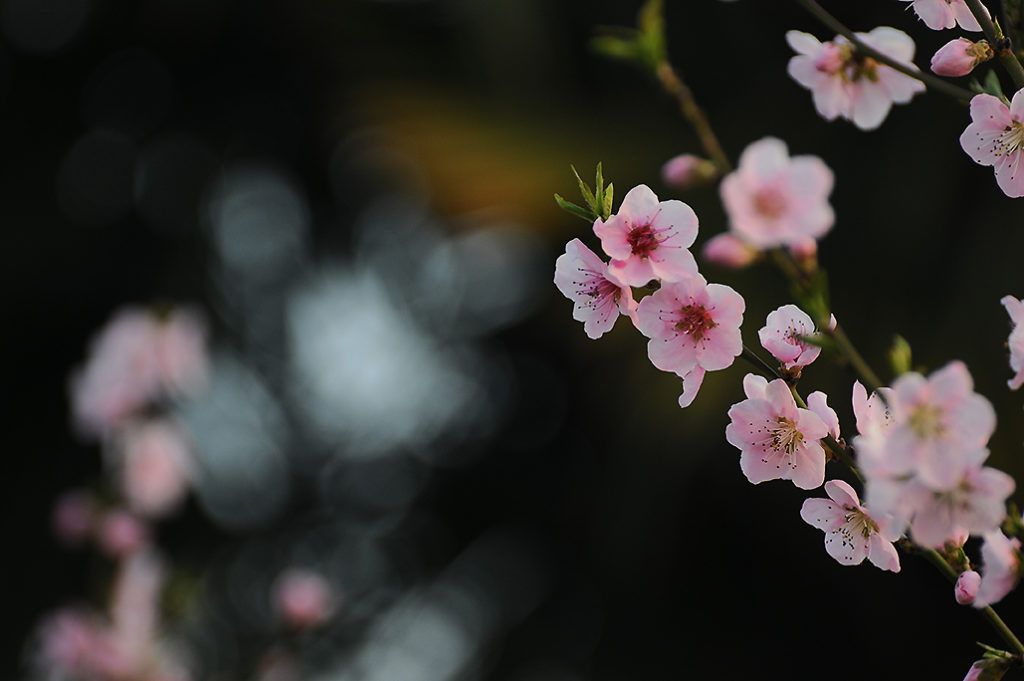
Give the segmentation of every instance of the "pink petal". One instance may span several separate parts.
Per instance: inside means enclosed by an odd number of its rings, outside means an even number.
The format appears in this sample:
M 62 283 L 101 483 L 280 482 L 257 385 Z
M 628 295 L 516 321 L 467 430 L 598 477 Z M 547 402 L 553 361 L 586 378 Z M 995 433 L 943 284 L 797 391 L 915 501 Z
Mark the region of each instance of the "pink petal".
M 792 49 L 801 54 L 808 55 L 815 55 L 820 49 L 822 44 L 818 39 L 811 34 L 795 30 L 788 30 L 785 35 L 786 40 Z
M 829 497 L 843 508 L 848 509 L 859 509 L 860 505 L 858 497 L 854 489 L 848 483 L 837 479 L 826 482 L 824 488 Z
M 706 370 L 698 366 L 684 376 L 683 377 L 683 392 L 678 400 L 680 408 L 686 408 L 692 403 L 698 392 L 702 384 Z
M 811 498 L 804 501 L 800 513 L 800 517 L 813 527 L 826 531 L 834 530 L 846 522 L 845 513 L 841 507 L 825 499 L 819 498 Z
M 886 117 L 892 105 L 892 101 L 880 85 L 873 83 L 861 83 L 859 88 L 854 89 L 852 114 L 851 118 L 855 125 L 863 130 L 872 130 L 878 128 Z
M 824 481 L 825 471 L 825 457 L 823 447 L 816 441 L 805 443 L 804 448 L 796 453 L 797 465 L 793 470 L 791 480 L 798 487 L 806 490 L 819 488 Z
M 900 572 L 901 567 L 898 554 L 894 545 L 877 534 L 873 534 L 869 539 L 868 560 L 878 568 L 896 573 Z

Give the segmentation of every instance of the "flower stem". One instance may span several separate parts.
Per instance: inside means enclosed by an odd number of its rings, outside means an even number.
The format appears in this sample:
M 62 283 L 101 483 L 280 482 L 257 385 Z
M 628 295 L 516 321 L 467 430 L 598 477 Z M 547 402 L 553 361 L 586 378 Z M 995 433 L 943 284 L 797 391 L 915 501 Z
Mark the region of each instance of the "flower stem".
M 1011 42 L 995 25 L 980 0 L 966 0 L 966 4 L 980 25 L 985 36 L 996 53 L 1003 66 L 1009 74 L 1018 90 L 1024 87 L 1024 67 L 1015 55 Z
M 1017 655 L 1024 656 L 1024 645 L 990 605 L 980 609 L 982 615 Z M 953 583 L 957 580 L 958 574 L 936 550 L 919 547 L 915 547 L 920 551 L 922 556 L 942 573 Z
M 838 323 L 834 329 L 826 328 L 823 332 L 831 338 L 839 351 L 848 361 L 858 375 L 862 379 L 869 394 L 878 390 L 882 385 L 881 381 L 844 332 Z M 879 393 L 879 397 L 884 397 Z
M 891 58 L 866 44 L 851 30 L 830 14 L 814 0 L 794 0 L 828 27 L 844 37 L 861 53 L 906 75 L 924 83 L 935 90 L 965 102 L 969 101 L 975 94 L 938 77 L 918 70 Z M 967 0 L 968 4 L 973 0 Z
M 682 113 L 690 124 L 700 140 L 705 152 L 715 165 L 722 176 L 732 171 L 731 164 L 711 126 L 706 115 L 697 103 L 693 93 L 670 64 L 666 61 L 662 61 L 654 68 L 654 74 L 664 90 L 678 102 Z
M 744 344 L 741 356 L 753 365 L 757 371 L 765 377 L 769 379 L 781 378 L 778 372 L 773 368 L 758 355 Z

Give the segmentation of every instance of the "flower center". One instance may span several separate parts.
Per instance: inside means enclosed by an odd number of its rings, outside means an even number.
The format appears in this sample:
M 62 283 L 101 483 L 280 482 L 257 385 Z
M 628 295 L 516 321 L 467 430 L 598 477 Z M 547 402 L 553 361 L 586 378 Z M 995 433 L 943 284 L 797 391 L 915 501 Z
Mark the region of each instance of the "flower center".
M 879 529 L 877 525 L 867 514 L 860 510 L 847 508 L 845 518 L 849 531 L 853 534 L 861 534 L 864 538 L 868 538 L 873 534 L 878 533 Z
M 911 429 L 918 438 L 924 440 L 942 436 L 946 430 L 941 419 L 942 411 L 939 407 L 928 404 L 921 404 L 910 414 L 909 423 Z
M 787 205 L 787 201 L 780 191 L 774 188 L 765 188 L 759 190 L 754 194 L 753 201 L 753 205 L 755 212 L 764 217 L 773 220 L 778 218 L 785 212 Z
M 629 244 L 633 255 L 645 258 L 659 246 L 659 242 L 656 234 L 650 223 L 630 228 L 626 236 L 627 243 Z
M 797 428 L 796 423 L 785 417 L 777 417 L 777 426 L 770 431 L 771 442 L 771 446 L 777 451 L 781 450 L 788 454 L 792 454 L 797 449 L 802 446 L 804 440 L 804 436 Z
M 679 321 L 675 325 L 676 329 L 690 336 L 697 341 L 701 341 L 704 337 L 706 333 L 718 325 L 714 322 L 709 312 L 704 306 L 691 304 L 681 308 Z
M 1024 145 L 1024 123 L 1017 121 L 1012 121 L 997 138 L 994 145 L 993 152 L 996 156 L 1000 156 L 1020 150 Z

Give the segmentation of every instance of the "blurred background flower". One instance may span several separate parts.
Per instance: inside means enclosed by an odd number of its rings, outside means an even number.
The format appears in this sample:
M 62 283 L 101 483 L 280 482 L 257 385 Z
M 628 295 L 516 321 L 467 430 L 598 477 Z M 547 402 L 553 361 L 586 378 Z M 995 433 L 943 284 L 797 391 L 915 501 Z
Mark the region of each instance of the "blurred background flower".
M 642 338 L 625 323 L 591 343 L 552 283 L 555 258 L 575 236 L 597 247 L 588 226 L 557 210 L 551 196 L 575 191 L 568 163 L 584 170 L 600 160 L 619 194 L 644 181 L 662 197 L 687 200 L 701 220 L 698 247 L 727 226 L 713 185 L 681 193 L 657 183 L 661 166 L 671 155 L 702 152 L 670 102 L 629 67 L 600 60 L 586 46 L 595 24 L 632 24 L 639 3 L 523 0 L 352 0 L 336 3 L 205 0 L 0 0 L 0 206 L 9 391 L 4 581 L 15 634 L 1 643 L 6 678 L 78 678 L 573 681 L 577 679 L 816 678 L 835 655 L 836 626 L 850 651 L 832 677 L 954 675 L 990 635 L 972 612 L 959 612 L 929 566 L 906 559 L 900 576 L 842 568 L 820 551 L 820 536 L 797 517 L 803 497 L 788 486 L 748 486 L 724 437 L 728 406 L 742 397 L 740 366 L 708 378 L 695 405 L 678 410 L 679 381 L 649 365 Z M 832 276 L 834 308 L 870 357 L 881 358 L 897 330 L 913 343 L 915 360 L 933 368 L 961 358 L 1001 415 L 990 462 L 1020 476 L 1021 405 L 1007 389 L 1005 294 L 1024 294 L 1016 260 L 1024 239 L 992 177 L 966 160 L 956 140 L 968 119 L 965 107 L 931 94 L 894 110 L 877 133 L 821 120 L 786 70 L 789 28 L 831 37 L 794 5 L 708 2 L 668 6 L 669 51 L 709 114 L 733 160 L 751 141 L 770 135 L 786 140 L 792 154 L 819 154 L 835 172 L 836 223 L 817 254 Z M 784 282 L 765 266 L 706 272 L 747 297 L 747 345 L 769 312 L 790 301 Z M 281 577 L 297 567 L 319 576 L 325 600 L 299 594 L 305 627 L 283 625 Z M 821 359 L 805 371 L 805 380 L 826 392 L 849 433 L 851 375 Z M 895 2 L 841 10 L 856 31 L 886 23 L 914 33 L 916 22 Z M 948 36 L 920 30 L 918 54 L 932 54 Z M 145 384 L 118 381 L 121 362 L 130 362 Z M 94 376 L 90 367 L 111 343 L 118 348 Z M 1008 620 L 1024 621 L 1011 596 L 1004 604 Z

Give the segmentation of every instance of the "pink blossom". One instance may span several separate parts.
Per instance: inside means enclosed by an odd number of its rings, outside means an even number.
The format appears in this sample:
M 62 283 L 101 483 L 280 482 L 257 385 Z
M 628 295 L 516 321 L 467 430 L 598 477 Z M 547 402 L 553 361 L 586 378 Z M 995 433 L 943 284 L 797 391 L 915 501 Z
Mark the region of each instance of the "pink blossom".
M 300 568 L 289 568 L 278 577 L 273 588 L 273 596 L 274 602 L 284 622 L 292 627 L 301 629 L 319 625 L 331 617 L 335 609 L 337 599 L 332 585 L 318 572 Z
M 688 248 L 694 243 L 698 230 L 698 218 L 689 205 L 677 200 L 659 201 L 656 195 L 645 185 L 638 185 L 629 191 L 624 198 L 618 213 L 609 217 L 607 221 L 595 220 L 594 232 L 601 240 L 602 248 L 612 259 L 609 268 L 610 277 L 626 286 L 641 286 L 653 279 L 673 281 L 697 272 L 697 265 Z
M 88 360 L 84 368 L 76 372 L 71 379 L 71 404 L 76 424 L 84 434 L 95 436 L 106 433 L 145 406 L 160 390 L 160 371 L 154 350 L 158 341 L 159 330 L 153 316 L 141 309 L 129 308 L 118 313 L 104 328 L 92 343 Z
M 957 38 L 943 45 L 933 56 L 931 60 L 931 68 L 934 73 L 945 76 L 956 77 L 967 75 L 980 63 L 992 58 L 995 54 L 987 42 L 983 41 L 976 43 L 964 38 Z
M 175 509 L 185 496 L 192 473 L 192 458 L 184 435 L 178 426 L 166 419 L 155 419 L 127 426 L 122 434 L 121 451 L 123 456 L 121 481 L 125 498 L 133 510 L 147 517 L 161 517 Z
M 937 30 L 954 28 L 958 23 L 964 31 L 981 31 L 981 27 L 964 0 L 902 0 L 911 2 L 915 12 L 928 28 Z
M 660 370 L 673 372 L 692 381 L 684 392 L 691 402 L 705 371 L 723 369 L 729 366 L 742 351 L 740 327 L 745 306 L 743 298 L 730 287 L 717 284 L 708 284 L 700 274 L 691 274 L 678 281 L 664 284 L 659 290 L 643 299 L 639 305 L 637 326 L 643 334 L 649 338 L 648 355 L 653 364 Z
M 566 244 L 566 252 L 557 258 L 554 282 L 561 293 L 574 302 L 573 318 L 584 323 L 584 329 L 588 337 L 596 339 L 612 328 L 621 313 L 627 316 L 636 323 L 637 305 L 631 289 L 610 278 L 607 265 L 592 251 L 578 239 L 574 239 Z
M 948 541 L 965 531 L 973 535 L 979 535 L 996 530 L 1005 518 L 1005 502 L 1015 488 L 1014 478 L 992 467 L 969 467 L 949 491 L 935 491 L 916 478 L 911 479 L 903 485 L 899 493 L 905 509 L 909 509 L 911 535 L 916 544 L 940 549 Z
M 1021 543 L 1019 539 L 1006 537 L 1001 531 L 995 530 L 984 534 L 981 550 L 983 573 L 974 606 L 980 608 L 997 603 L 1013 589 L 1021 575 Z
M 1002 297 L 1001 302 L 1006 309 L 1010 317 L 1014 327 L 1008 338 L 1008 344 L 1010 351 L 1010 367 L 1017 374 L 1007 382 L 1011 390 L 1018 390 L 1024 382 L 1024 303 L 1010 295 Z
M 52 521 L 54 532 L 63 543 L 69 546 L 78 546 L 84 543 L 93 533 L 97 513 L 96 504 L 90 493 L 84 490 L 75 490 L 65 493 L 58 498 L 53 510 Z
M 672 158 L 664 164 L 661 171 L 662 179 L 666 185 L 684 190 L 707 183 L 715 179 L 718 174 L 716 166 L 709 160 L 690 154 L 682 154 Z
M 705 243 L 702 250 L 703 258 L 707 261 L 725 268 L 735 269 L 745 267 L 755 261 L 759 255 L 759 251 L 731 233 L 724 233 L 715 236 Z
M 1024 196 L 1024 170 L 1021 166 L 1024 153 L 1024 89 L 1014 94 L 1008 108 L 999 98 L 986 94 L 979 94 L 971 99 L 970 110 L 972 121 L 960 136 L 960 146 L 977 164 L 994 167 L 997 184 L 1006 195 L 1014 198 Z
M 912 472 L 931 489 L 938 491 L 951 490 L 959 484 L 968 468 L 978 464 L 987 456 L 986 445 L 995 427 L 995 412 L 988 400 L 973 391 L 973 381 L 963 362 L 952 362 L 926 378 L 915 372 L 905 373 L 894 382 L 890 407 L 893 413 L 893 422 L 885 436 L 884 459 L 894 473 Z
M 788 370 L 809 365 L 817 358 L 821 351 L 820 347 L 802 339 L 816 335 L 815 325 L 808 315 L 795 305 L 787 304 L 772 312 L 767 316 L 766 325 L 759 330 L 758 336 L 762 346 Z
M 855 48 L 842 36 L 836 36 L 834 41 L 822 43 L 810 34 L 792 30 L 786 33 L 787 42 L 798 54 L 791 59 L 788 66 L 789 75 L 804 87 L 811 90 L 816 109 L 821 116 L 830 121 L 840 117 L 849 120 L 863 130 L 874 130 L 884 121 L 893 103 L 908 103 L 915 94 L 925 91 L 923 83 L 857 52 Z M 915 49 L 914 41 L 903 32 L 891 27 L 883 26 L 866 33 L 856 33 L 857 37 L 866 44 L 884 54 L 912 68 Z
M 205 386 L 208 373 L 207 338 L 207 330 L 205 321 L 200 313 L 193 309 L 186 308 L 171 310 L 160 325 L 155 351 L 158 370 L 163 387 L 169 393 L 179 395 L 189 395 L 198 392 Z
M 90 611 L 79 609 L 64 609 L 50 615 L 41 624 L 39 630 L 39 662 L 44 668 L 55 670 L 62 676 L 71 676 L 75 677 L 88 676 L 95 672 L 94 651 L 99 649 L 103 623 L 98 615 Z
M 962 681 L 1000 681 L 1012 665 L 1011 661 L 1006 659 L 998 658 L 984 658 L 974 662 L 968 672 Z
M 122 509 L 114 509 L 106 513 L 100 521 L 97 531 L 97 539 L 101 548 L 111 557 L 121 557 L 126 556 L 145 547 L 149 540 L 149 531 L 147 525 L 132 513 Z
M 880 569 L 900 572 L 899 558 L 893 543 L 900 535 L 890 531 L 888 520 L 875 518 L 861 505 L 853 487 L 840 480 L 832 480 L 824 484 L 825 491 L 832 500 L 814 498 L 805 500 L 800 512 L 801 518 L 809 524 L 825 532 L 825 547 L 828 554 L 843 565 L 859 565 L 866 558 Z
M 741 451 L 740 464 L 745 477 L 754 484 L 773 479 L 792 480 L 795 485 L 803 489 L 814 489 L 824 482 L 825 454 L 819 440 L 828 434 L 828 428 L 821 418 L 809 410 L 797 407 L 789 387 L 781 378 L 769 382 L 759 376 L 747 374 L 743 382 L 746 399 L 732 406 L 728 412 L 730 423 L 726 429 L 726 440 Z
M 957 603 L 961 605 L 968 605 L 974 602 L 977 595 L 981 579 L 980 574 L 972 570 L 967 570 L 959 574 L 954 586 L 954 596 Z
M 790 157 L 785 143 L 778 139 L 769 137 L 750 144 L 740 156 L 738 168 L 723 179 L 719 190 L 734 234 L 752 246 L 763 249 L 796 243 L 808 237 L 820 239 L 834 224 L 834 212 L 827 200 L 833 186 L 833 174 L 820 158 L 813 156 Z

